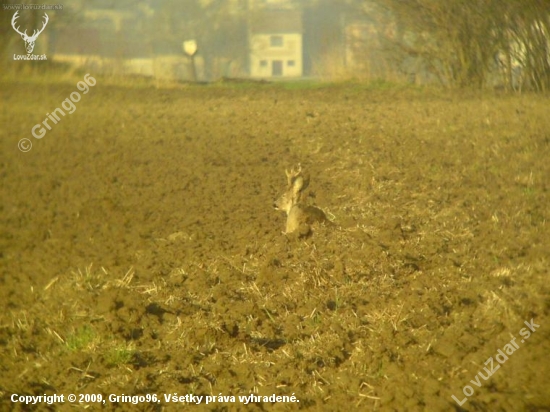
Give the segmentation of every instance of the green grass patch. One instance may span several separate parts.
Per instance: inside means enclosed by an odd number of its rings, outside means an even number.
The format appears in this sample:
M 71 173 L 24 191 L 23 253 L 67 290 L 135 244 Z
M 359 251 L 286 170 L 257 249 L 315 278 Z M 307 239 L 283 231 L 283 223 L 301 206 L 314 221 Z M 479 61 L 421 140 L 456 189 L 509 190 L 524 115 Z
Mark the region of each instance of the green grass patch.
M 108 366 L 117 366 L 130 363 L 132 361 L 135 351 L 130 345 L 120 344 L 108 350 L 105 355 L 105 360 Z
M 66 344 L 67 348 L 71 351 L 80 351 L 88 347 L 93 343 L 96 338 L 96 333 L 90 326 L 86 325 L 79 328 L 72 334 L 68 336 L 66 340 Z

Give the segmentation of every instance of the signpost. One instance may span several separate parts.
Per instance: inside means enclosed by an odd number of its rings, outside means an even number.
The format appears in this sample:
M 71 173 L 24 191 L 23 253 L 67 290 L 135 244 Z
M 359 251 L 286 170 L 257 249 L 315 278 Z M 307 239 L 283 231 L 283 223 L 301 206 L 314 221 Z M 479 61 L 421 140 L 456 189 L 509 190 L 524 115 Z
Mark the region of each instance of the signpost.
M 184 53 L 188 55 L 190 59 L 191 65 L 191 73 L 192 81 L 195 82 L 197 81 L 197 76 L 195 62 L 195 54 L 196 54 L 198 50 L 197 43 L 195 40 L 186 40 L 188 41 L 184 41 L 182 46 L 183 48 Z

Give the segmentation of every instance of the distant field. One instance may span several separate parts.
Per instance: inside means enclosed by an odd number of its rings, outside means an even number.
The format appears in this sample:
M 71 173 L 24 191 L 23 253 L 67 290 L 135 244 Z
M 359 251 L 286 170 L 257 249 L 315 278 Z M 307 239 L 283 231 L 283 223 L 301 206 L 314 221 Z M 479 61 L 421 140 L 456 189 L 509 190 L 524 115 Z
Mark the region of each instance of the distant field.
M 378 410 L 439 411 L 460 410 L 453 394 L 466 410 L 533 411 L 550 409 L 550 297 L 550 122 L 549 99 L 537 96 L 467 95 L 391 87 L 251 85 L 190 86 L 171 89 L 104 86 L 100 80 L 40 140 L 31 136 L 31 128 L 42 121 L 76 90 L 76 84 L 0 83 L 1 184 L 0 393 L 6 408 L 32 411 L 10 401 L 12 394 L 101 394 L 111 409 L 110 395 L 158 395 L 159 402 L 140 406 L 118 402 L 118 410 L 176 410 L 163 394 L 215 396 L 215 402 L 185 410 Z M 286 218 L 271 205 L 285 183 L 285 169 L 300 163 L 312 176 L 306 202 L 323 208 L 335 225 L 314 227 L 310 238 L 282 234 Z M 241 403 L 238 398 L 249 394 L 295 396 L 299 403 Z M 16 144 L 27 137 L 34 147 L 23 154 Z M 101 409 L 89 399 L 78 408 Z M 489 357 L 499 369 L 490 377 Z

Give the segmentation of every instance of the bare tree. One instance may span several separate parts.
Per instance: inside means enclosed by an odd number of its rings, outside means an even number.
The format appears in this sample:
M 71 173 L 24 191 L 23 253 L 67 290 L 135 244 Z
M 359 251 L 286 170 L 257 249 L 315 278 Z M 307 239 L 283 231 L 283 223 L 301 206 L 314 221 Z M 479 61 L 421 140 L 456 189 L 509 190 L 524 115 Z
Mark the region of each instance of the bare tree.
M 512 0 L 374 0 L 377 4 L 388 9 L 398 25 L 398 34 L 391 44 L 405 54 L 422 58 L 429 70 L 439 78 L 441 83 L 453 87 L 482 87 L 488 84 L 498 65 L 505 71 L 506 84 L 510 87 L 517 83 L 542 91 L 549 89 L 550 63 L 549 51 L 550 45 L 550 0 L 525 0 L 520 2 Z
M 505 75 L 506 85 L 517 90 L 524 88 L 545 92 L 550 90 L 550 0 L 527 0 L 521 3 L 509 1 L 505 5 L 500 23 L 497 27 L 497 31 L 501 40 L 500 45 L 501 66 Z

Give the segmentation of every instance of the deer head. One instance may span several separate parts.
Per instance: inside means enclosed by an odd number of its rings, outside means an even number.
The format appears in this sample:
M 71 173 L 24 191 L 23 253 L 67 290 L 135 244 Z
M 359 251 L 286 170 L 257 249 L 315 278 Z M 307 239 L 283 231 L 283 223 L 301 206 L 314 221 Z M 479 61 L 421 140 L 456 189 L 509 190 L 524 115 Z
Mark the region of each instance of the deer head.
M 25 45 L 26 49 L 29 54 L 34 50 L 35 42 L 40 33 L 44 30 L 49 20 L 49 16 L 45 13 L 44 17 L 45 19 L 42 28 L 39 30 L 34 30 L 33 35 L 28 37 L 26 30 L 22 33 L 19 29 L 20 28 L 15 26 L 16 20 L 19 16 L 18 15 L 18 11 L 16 11 L 13 17 L 11 22 L 14 29 L 17 33 L 21 35 L 22 39 L 25 41 Z
M 285 171 L 287 178 L 287 188 L 278 199 L 275 200 L 274 205 L 275 208 L 283 211 L 288 215 L 293 207 L 300 203 L 302 192 L 309 186 L 309 175 L 302 172 L 301 165 L 299 165 L 295 168 L 293 168 L 289 171 Z

